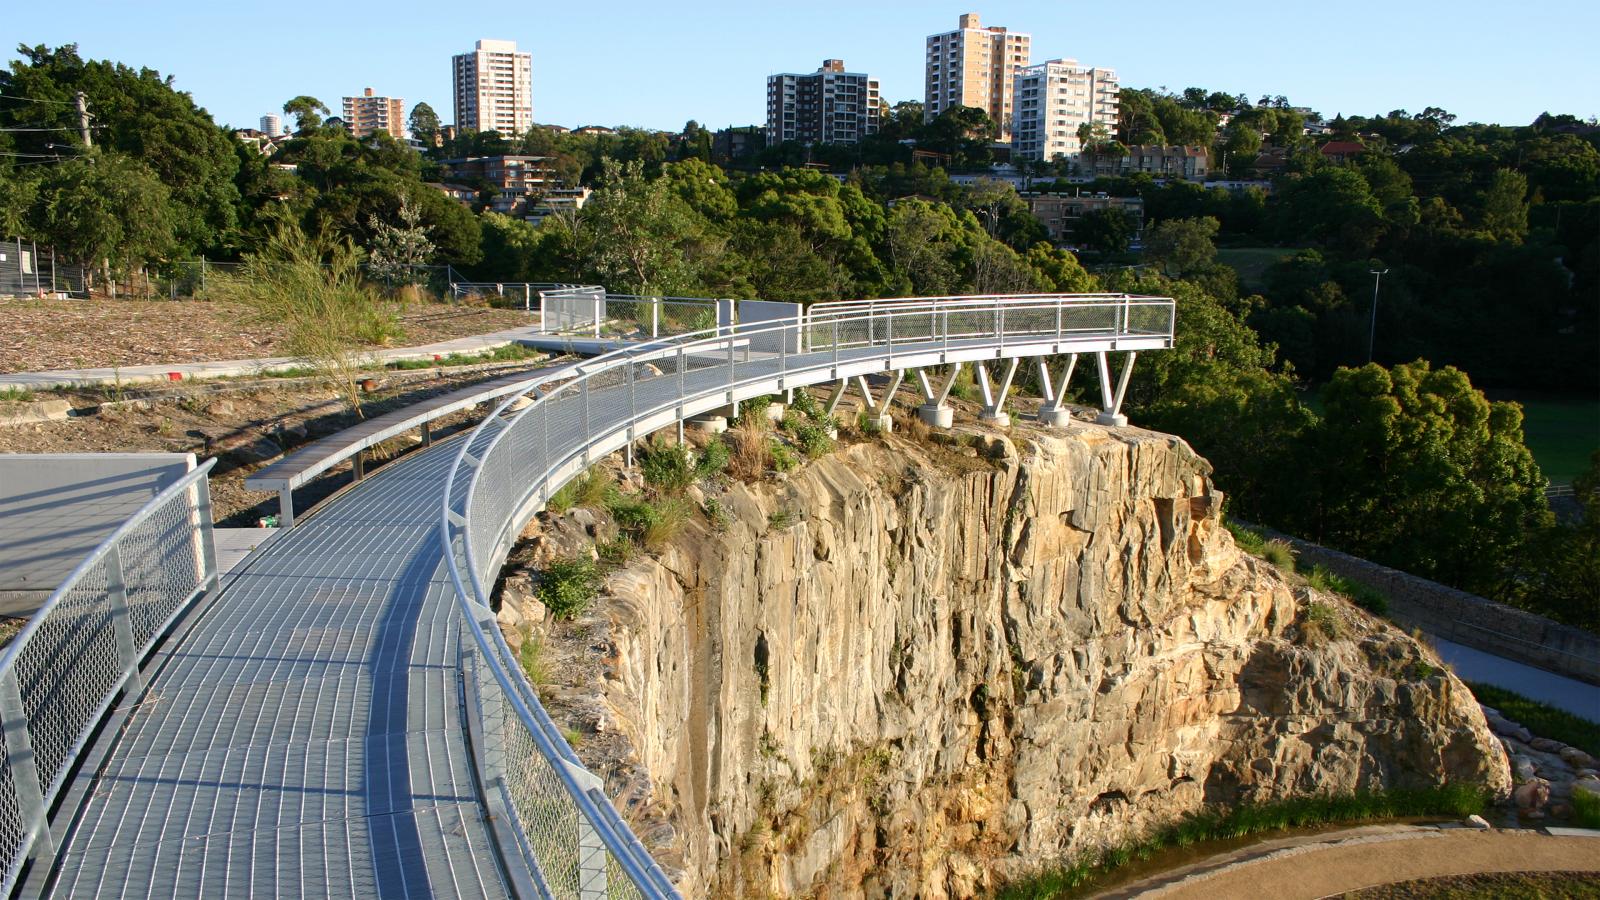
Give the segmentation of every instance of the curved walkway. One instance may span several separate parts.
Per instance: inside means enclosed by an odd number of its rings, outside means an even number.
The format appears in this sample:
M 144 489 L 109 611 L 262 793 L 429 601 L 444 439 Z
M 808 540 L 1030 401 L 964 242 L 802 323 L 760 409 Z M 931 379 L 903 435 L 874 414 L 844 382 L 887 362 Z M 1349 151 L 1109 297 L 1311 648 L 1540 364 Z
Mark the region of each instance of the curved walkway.
M 1158 876 L 1100 894 L 1100 898 L 1160 897 L 1166 900 L 1209 900 L 1220 897 L 1270 897 L 1285 900 L 1315 900 L 1369 887 L 1419 879 L 1486 873 L 1578 871 L 1600 873 L 1600 833 L 1549 835 L 1533 831 L 1499 831 L 1452 827 L 1372 826 L 1308 838 L 1288 838 L 1213 858 L 1164 876 Z
M 88 796 L 59 857 L 52 894 L 59 896 L 186 896 L 499 897 L 507 893 L 483 817 L 462 722 L 453 593 L 438 542 L 437 511 L 454 446 L 452 441 L 386 466 L 248 562 L 160 657 L 147 694 L 137 700 L 100 772 L 80 775 Z

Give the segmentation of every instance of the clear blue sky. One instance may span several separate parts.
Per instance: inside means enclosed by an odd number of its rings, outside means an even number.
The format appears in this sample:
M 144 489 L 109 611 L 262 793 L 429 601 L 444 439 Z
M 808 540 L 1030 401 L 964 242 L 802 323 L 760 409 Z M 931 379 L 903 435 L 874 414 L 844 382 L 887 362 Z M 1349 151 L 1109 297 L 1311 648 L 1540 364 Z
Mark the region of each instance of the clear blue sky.
M 464 3 L 169 0 L 99 2 L 14 0 L 0 16 L 0 41 L 10 62 L 16 45 L 78 43 L 83 55 L 157 68 L 222 122 L 248 127 L 292 96 L 311 93 L 337 112 L 340 98 L 370 85 L 379 93 L 429 103 L 450 122 L 450 57 L 482 38 L 513 39 L 533 54 L 535 119 L 564 125 L 605 124 L 677 129 L 691 117 L 711 127 L 762 122 L 765 75 L 781 71 L 813 71 L 824 57 L 842 57 L 850 69 L 876 75 L 888 100 L 921 99 L 924 36 L 954 28 L 958 14 L 976 9 L 986 23 L 1032 33 L 1034 61 L 1064 56 L 1117 69 L 1125 86 L 1281 94 L 1331 115 L 1443 106 L 1465 121 L 1525 124 L 1545 109 L 1586 117 L 1600 113 L 1600 56 L 1592 48 L 1600 23 L 1600 2 L 1485 3 L 1402 0 L 1271 4 L 1225 0 L 1154 5 L 1146 14 L 1116 3 L 996 2 L 966 5 L 821 1 L 782 5 L 753 0 L 680 4 L 632 1 Z

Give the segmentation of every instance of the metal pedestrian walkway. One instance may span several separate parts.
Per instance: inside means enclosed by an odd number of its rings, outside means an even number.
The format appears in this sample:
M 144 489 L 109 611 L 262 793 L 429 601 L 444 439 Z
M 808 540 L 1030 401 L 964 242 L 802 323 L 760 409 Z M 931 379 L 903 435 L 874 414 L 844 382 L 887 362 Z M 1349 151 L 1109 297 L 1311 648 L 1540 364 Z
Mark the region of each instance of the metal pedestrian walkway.
M 282 534 L 242 570 L 156 661 L 146 694 L 136 699 L 101 772 L 84 772 L 88 796 L 59 857 L 49 896 L 204 897 L 322 896 L 335 897 L 500 897 L 508 894 L 479 799 L 463 723 L 454 596 L 438 543 L 437 512 L 454 445 L 441 445 L 385 467 L 300 526 Z

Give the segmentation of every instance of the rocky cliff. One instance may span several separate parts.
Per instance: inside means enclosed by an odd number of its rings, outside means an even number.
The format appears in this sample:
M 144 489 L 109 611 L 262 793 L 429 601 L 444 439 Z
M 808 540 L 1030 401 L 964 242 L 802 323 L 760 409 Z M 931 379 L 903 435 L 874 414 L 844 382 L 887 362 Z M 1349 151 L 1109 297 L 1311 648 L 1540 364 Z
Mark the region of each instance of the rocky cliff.
M 610 573 L 605 597 L 575 623 L 539 621 L 523 575 L 509 579 L 503 621 L 516 640 L 543 628 L 550 707 L 582 733 L 578 751 L 601 773 L 656 856 L 677 873 L 685 895 L 968 896 L 1044 861 L 1113 841 L 1207 803 L 1469 780 L 1503 791 L 1511 785 L 1504 758 L 1468 691 L 1418 642 L 1338 600 L 1319 596 L 1233 545 L 1206 464 L 1179 439 L 1135 429 L 1046 431 L 1018 425 L 1005 436 L 967 430 L 952 447 L 894 436 L 842 448 L 779 481 L 709 487 L 718 517 L 694 522 L 663 552 Z M 604 519 L 581 510 L 531 527 L 533 558 L 605 535 Z

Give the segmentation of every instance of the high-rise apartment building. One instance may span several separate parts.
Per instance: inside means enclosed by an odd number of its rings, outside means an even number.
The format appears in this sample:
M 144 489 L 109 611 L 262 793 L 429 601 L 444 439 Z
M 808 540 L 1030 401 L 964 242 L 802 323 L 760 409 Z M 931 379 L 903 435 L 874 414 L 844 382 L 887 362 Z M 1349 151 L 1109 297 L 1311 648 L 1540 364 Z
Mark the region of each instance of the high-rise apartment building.
M 343 118 L 346 129 L 357 139 L 380 130 L 398 139 L 406 138 L 406 123 L 403 98 L 375 96 L 371 87 L 365 89 L 361 97 L 343 97 Z
M 270 138 L 277 138 L 284 134 L 281 117 L 274 114 L 268 114 L 260 117 L 260 130 Z
M 1012 132 L 1013 158 L 1051 161 L 1059 157 L 1074 157 L 1082 150 L 1079 132 L 1083 124 L 1103 125 L 1107 137 L 1117 127 L 1119 87 L 1116 71 L 1106 68 L 1082 67 L 1075 60 L 1057 59 L 1023 68 L 1016 74 L 1014 88 L 1015 109 Z
M 814 74 L 774 74 L 767 79 L 767 115 L 766 134 L 768 145 L 789 141 L 808 143 L 852 144 L 879 131 L 881 105 L 878 82 L 865 74 L 845 71 L 843 60 L 829 59 Z
M 520 137 L 533 127 L 531 61 L 531 53 L 517 51 L 515 41 L 493 40 L 478 40 L 473 51 L 453 56 L 455 125 L 461 129 L 472 129 L 480 132 L 493 131 L 508 137 Z
M 958 30 L 926 38 L 924 120 L 931 122 L 947 109 L 959 105 L 984 109 L 999 126 L 1002 140 L 1009 140 L 1013 117 L 1012 100 L 1013 82 L 1016 71 L 1030 62 L 1031 35 L 1008 31 L 1002 27 L 982 27 L 977 12 L 960 15 Z

